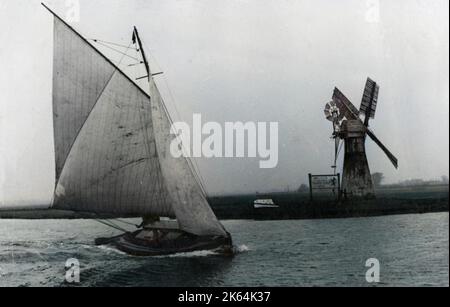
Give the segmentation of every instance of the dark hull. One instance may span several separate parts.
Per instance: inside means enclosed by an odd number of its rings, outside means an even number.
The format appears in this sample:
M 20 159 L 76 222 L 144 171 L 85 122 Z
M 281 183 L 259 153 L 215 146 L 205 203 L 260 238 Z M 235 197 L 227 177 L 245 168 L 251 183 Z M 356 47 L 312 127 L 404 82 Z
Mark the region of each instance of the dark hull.
M 111 238 L 100 238 L 96 240 L 96 245 L 103 245 L 107 244 L 115 247 L 119 250 L 131 255 L 138 256 L 156 256 L 190 252 L 197 251 L 211 250 L 223 255 L 232 255 L 233 251 L 231 239 L 230 237 L 213 236 L 198 236 L 186 233 L 178 232 L 179 236 L 171 239 L 151 240 L 139 237 L 144 230 L 139 230 L 133 233 L 126 233 L 122 235 Z

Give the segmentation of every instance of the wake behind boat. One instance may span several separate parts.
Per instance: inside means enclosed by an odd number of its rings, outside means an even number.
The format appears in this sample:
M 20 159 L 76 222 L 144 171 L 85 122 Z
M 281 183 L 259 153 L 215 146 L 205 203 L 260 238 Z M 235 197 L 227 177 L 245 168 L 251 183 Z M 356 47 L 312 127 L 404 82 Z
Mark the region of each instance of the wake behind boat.
M 152 73 L 138 31 L 134 28 L 131 44 L 143 59 L 135 65 L 144 65 L 147 73 L 149 95 L 92 44 L 57 15 L 43 4 L 54 16 L 53 108 L 56 178 L 53 202 L 50 209 L 65 210 L 117 217 L 130 216 L 140 216 L 144 218 L 139 230 L 112 238 L 97 239 L 96 244 L 110 244 L 132 255 L 162 255 L 200 250 L 216 250 L 228 254 L 232 252 L 232 238 L 219 221 L 206 200 L 206 195 L 192 162 L 185 157 L 175 158 L 170 153 L 170 144 L 175 136 L 171 135 L 171 119 L 156 84 Z M 161 218 L 175 219 L 172 223 L 161 222 Z

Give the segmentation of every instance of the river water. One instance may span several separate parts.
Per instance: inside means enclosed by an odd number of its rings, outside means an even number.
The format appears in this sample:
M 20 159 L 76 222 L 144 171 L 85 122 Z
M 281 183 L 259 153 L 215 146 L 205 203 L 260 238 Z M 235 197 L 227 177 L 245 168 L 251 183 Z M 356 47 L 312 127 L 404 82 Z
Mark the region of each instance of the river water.
M 119 233 L 95 221 L 81 220 L 43 220 L 35 221 L 13 220 L 0 220 L 0 286 L 67 286 L 65 279 L 65 263 L 70 258 L 76 258 L 80 265 L 80 286 L 374 286 L 449 286 L 449 213 L 439 213 L 384 216 L 380 217 L 310 220 L 266 221 L 233 220 L 222 222 L 232 235 L 236 248 L 236 257 L 227 258 L 208 252 L 198 252 L 160 257 L 133 257 L 108 247 L 97 247 L 92 242 L 96 238 Z M 380 282 L 372 285 L 366 281 L 366 260 L 370 258 L 376 258 L 380 265 Z

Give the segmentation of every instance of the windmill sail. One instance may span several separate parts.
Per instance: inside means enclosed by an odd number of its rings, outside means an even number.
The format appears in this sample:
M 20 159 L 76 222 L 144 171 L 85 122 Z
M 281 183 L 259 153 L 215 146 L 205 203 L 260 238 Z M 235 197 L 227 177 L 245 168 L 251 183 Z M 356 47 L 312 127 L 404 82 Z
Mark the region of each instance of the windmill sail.
M 375 115 L 378 98 L 379 90 L 380 86 L 374 81 L 369 78 L 367 78 L 367 79 L 360 107 L 359 113 L 364 115 L 367 116 L 367 120 L 370 118 L 374 119 Z
M 226 235 L 226 231 L 217 219 L 205 198 L 186 158 L 174 159 L 167 150 L 171 140 L 169 118 L 165 111 L 164 104 L 152 77 L 150 80 L 150 97 L 144 92 L 119 69 L 65 22 L 52 12 L 55 17 L 54 24 L 54 66 L 53 89 L 53 111 L 56 170 L 56 185 L 52 209 L 58 209 L 105 214 L 116 216 L 141 216 L 150 215 L 176 217 L 181 229 L 197 235 Z
M 396 169 L 398 168 L 398 160 L 387 148 L 375 135 L 370 129 L 367 129 L 367 133 L 372 140 L 379 146 L 389 159 Z
M 333 94 L 332 98 L 333 100 L 336 104 L 339 109 L 340 113 L 348 120 L 359 119 L 358 114 L 358 110 L 342 92 L 337 88 L 335 88 Z

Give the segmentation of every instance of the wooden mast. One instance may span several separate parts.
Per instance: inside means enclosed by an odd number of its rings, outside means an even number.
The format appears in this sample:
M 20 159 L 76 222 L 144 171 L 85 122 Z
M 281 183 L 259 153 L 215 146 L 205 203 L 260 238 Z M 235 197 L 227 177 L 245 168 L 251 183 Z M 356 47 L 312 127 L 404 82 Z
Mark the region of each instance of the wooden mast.
M 145 54 L 145 52 L 137 29 L 135 25 L 134 28 L 134 35 L 133 35 L 136 39 L 139 46 L 139 49 L 143 58 L 144 63 L 147 73 L 147 77 L 149 81 L 151 76 L 149 64 Z

